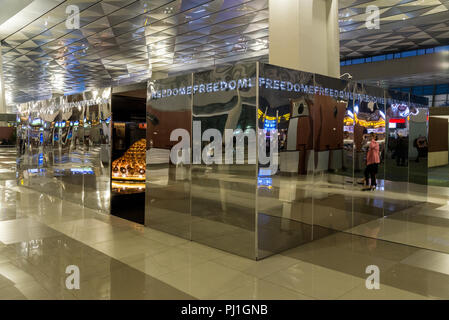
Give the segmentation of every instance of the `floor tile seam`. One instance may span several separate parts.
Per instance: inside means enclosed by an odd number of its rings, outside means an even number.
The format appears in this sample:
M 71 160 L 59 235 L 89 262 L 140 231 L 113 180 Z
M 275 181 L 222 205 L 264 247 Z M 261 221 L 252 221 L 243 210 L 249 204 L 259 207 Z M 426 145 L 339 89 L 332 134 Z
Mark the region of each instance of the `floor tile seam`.
M 161 280 L 155 277 L 133 267 L 128 265 L 124 262 L 123 262 L 118 259 L 109 256 L 110 258 L 115 260 L 123 264 L 123 265 L 115 267 L 115 270 L 130 268 L 134 269 L 137 272 L 141 273 L 154 279 L 158 280 L 162 282 Z M 92 281 L 92 279 L 98 277 L 105 276 L 107 275 L 97 274 L 91 274 L 89 278 L 83 281 L 86 282 Z M 49 275 L 42 270 L 37 267 L 32 263 L 30 262 L 32 265 L 36 267 L 38 271 L 51 280 L 51 275 Z M 70 292 L 67 292 L 69 293 L 78 299 L 79 298 Z M 99 252 L 99 251 L 94 248 L 93 249 L 95 250 Z M 172 286 L 164 282 L 166 284 L 172 287 Z M 35 280 L 37 282 L 38 282 L 36 278 Z M 103 254 L 105 253 L 100 253 Z
M 238 270 L 233 269 L 231 270 L 237 273 L 236 276 L 233 276 L 232 279 L 235 279 L 236 277 L 243 276 L 246 278 L 257 278 L 253 276 L 249 275 L 248 275 Z M 215 262 L 211 260 L 207 260 L 196 264 L 197 265 L 201 264 L 212 263 L 218 266 L 223 268 L 224 266 Z M 238 285 L 238 289 L 249 284 L 242 281 L 241 284 Z M 179 268 L 178 270 L 169 272 L 170 273 L 175 273 L 179 271 L 183 270 L 183 268 Z M 158 276 L 163 277 L 167 275 L 168 273 L 164 274 L 166 275 L 160 275 Z M 159 279 L 161 281 L 165 283 L 164 281 Z M 251 279 L 252 282 L 253 279 Z M 230 269 L 232 268 L 227 268 Z
M 28 276 L 32 279 L 30 279 L 19 283 L 20 284 L 26 284 L 34 282 L 40 284 L 40 282 L 38 278 L 36 278 L 36 275 L 28 273 L 29 272 L 25 271 L 24 270 L 17 267 L 17 269 L 18 269 L 23 272 Z M 45 273 L 38 268 L 33 265 L 34 269 L 35 267 L 37 272 L 38 271 L 41 275 L 38 276 L 43 276 L 47 278 L 50 278 Z M 3 277 L 7 278 L 10 281 L 14 282 L 14 281 L 10 279 L 3 275 Z M 12 265 L 15 267 L 17 266 Z M 16 282 L 15 284 L 17 284 Z
M 274 281 L 267 278 L 260 279 L 270 283 L 271 284 L 282 287 L 282 288 L 287 289 L 291 291 L 295 292 L 314 300 L 324 300 L 321 298 L 319 298 L 309 294 L 303 291 L 301 291 L 295 288 L 289 287 L 281 283 L 278 283 Z
M 190 265 L 189 263 L 189 267 L 191 267 L 199 265 L 207 262 L 211 262 L 213 260 L 211 259 L 204 259 L 200 256 L 197 255 L 194 257 L 199 259 L 199 261 L 193 262 Z M 161 251 L 161 252 L 153 254 L 142 259 L 142 260 L 153 259 L 156 255 L 163 254 L 163 251 Z M 167 272 L 168 273 L 178 271 L 184 269 L 183 267 L 177 267 L 174 269 L 172 269 Z M 158 262 L 156 262 L 157 264 L 163 268 L 167 268 L 169 267 L 165 265 Z M 133 262 L 128 262 L 130 263 L 134 263 L 138 261 L 131 261 Z M 123 262 L 121 263 L 127 263 L 125 262 L 121 261 Z M 123 258 L 121 259 L 125 259 L 127 258 Z
M 434 224 L 422 222 L 419 222 L 411 220 L 405 220 L 409 218 L 413 219 L 414 217 L 421 218 L 421 217 L 426 218 L 438 220 L 444 220 L 441 222 L 449 222 L 449 217 L 445 218 L 418 212 L 416 213 L 409 213 L 401 211 L 399 211 L 387 216 L 389 219 L 398 221 L 399 222 L 403 222 L 412 223 L 418 225 L 424 225 L 434 227 L 438 227 L 440 226 Z M 398 216 L 402 214 L 403 215 L 407 215 L 407 217 L 400 217 Z M 440 227 L 447 229 L 449 226 L 445 227 Z
M 367 286 L 362 284 L 357 286 L 353 288 L 352 288 L 346 292 L 336 298 L 335 300 L 358 300 L 356 299 L 341 299 L 341 297 L 346 296 L 344 295 L 351 293 L 349 292 L 355 291 L 359 289 L 365 288 L 367 290 L 373 291 L 377 289 L 369 289 L 365 287 Z M 382 284 L 380 284 L 380 289 L 378 290 L 381 290 L 382 286 Z M 361 299 L 364 300 L 366 299 Z M 396 289 L 398 289 L 397 287 Z
M 46 292 L 49 297 L 54 297 L 54 295 L 46 288 L 38 282 L 37 281 L 35 282 L 39 285 L 39 289 L 44 290 L 44 292 Z M 54 300 L 51 298 L 47 299 L 43 299 L 46 300 Z M 32 299 L 27 299 L 30 300 L 34 300 Z
M 26 296 L 21 293 L 15 286 L 7 286 L 9 287 L 4 287 L 0 288 L 0 294 L 2 291 L 14 289 L 15 291 L 13 296 L 11 296 L 0 298 L 0 301 L 13 300 L 28 300 Z
M 309 299 L 310 300 L 316 300 L 319 298 L 314 297 L 309 294 L 304 293 L 297 290 L 295 290 L 290 287 L 285 286 L 279 283 L 274 282 L 266 279 L 261 278 L 257 278 L 256 281 L 263 281 L 268 283 L 269 284 L 280 287 L 296 294 L 299 294 Z M 235 291 L 239 289 L 245 287 L 243 286 L 241 287 L 240 287 L 230 291 L 229 292 Z M 281 299 L 272 299 L 275 300 L 283 300 Z
M 184 294 L 189 295 L 195 298 L 195 299 L 199 299 L 199 298 L 192 295 L 192 294 L 178 288 L 160 279 L 159 276 L 164 276 L 162 274 L 158 275 L 158 276 L 149 274 L 138 269 L 126 263 L 119 260 L 119 259 L 114 258 L 110 258 L 116 260 L 123 264 L 123 266 L 117 267 L 116 266 L 115 270 L 119 270 L 129 268 L 133 269 L 134 271 L 142 274 L 146 277 L 148 277 L 152 279 L 150 280 L 155 280 L 160 282 L 167 286 Z M 88 282 L 92 281 L 94 279 L 89 279 L 84 281 L 85 283 Z M 169 272 L 163 274 L 165 275 L 175 271 L 167 271 Z M 181 270 L 180 268 L 178 271 Z
M 146 275 L 167 285 L 172 287 L 174 286 L 164 281 L 161 277 L 165 276 L 171 273 L 182 271 L 184 268 L 168 269 L 166 267 L 166 271 L 156 274 L 152 274 L 148 272 L 140 270 L 134 266 L 128 265 L 128 267 L 132 268 Z M 181 290 L 177 288 L 177 290 L 181 291 L 183 290 Z
M 110 243 L 112 245 L 116 244 L 120 244 L 120 242 L 133 240 L 137 240 L 134 238 L 144 238 L 142 239 L 153 241 L 160 245 L 171 247 L 170 245 L 167 245 L 163 243 L 156 240 L 145 238 L 139 235 L 135 235 L 127 239 L 113 239 L 101 241 L 96 242 L 91 245 L 106 245 L 106 243 Z M 76 240 L 84 243 L 85 240 L 80 240 L 76 239 Z M 139 245 L 140 246 L 144 246 L 141 242 Z
M 0 276 L 5 277 L 6 280 L 5 281 L 3 285 L 0 285 L 0 290 L 2 290 L 4 288 L 8 287 L 12 287 L 16 284 L 11 280 L 2 275 L 0 275 Z
M 56 196 L 53 194 L 36 190 L 31 187 L 27 186 L 23 186 L 17 185 L 19 186 L 14 186 L 18 189 L 24 188 L 28 191 L 32 191 L 33 195 L 45 196 L 49 197 L 50 200 L 63 201 L 65 201 L 80 208 L 90 210 L 94 213 L 101 214 L 107 216 L 108 216 L 108 214 L 98 209 L 98 210 L 91 208 L 88 207 L 82 204 L 81 204 L 73 199 L 64 198 Z M 20 193 L 21 192 L 17 190 L 13 190 L 14 187 L 8 187 L 10 186 L 6 187 L 9 188 L 13 191 Z
M 253 266 L 246 268 L 243 270 L 233 266 L 229 266 L 223 263 L 219 263 L 221 262 L 217 261 L 223 257 L 219 257 L 213 260 L 213 261 L 225 267 L 236 270 L 259 279 L 261 280 L 275 273 L 288 268 L 300 262 L 302 262 L 303 261 L 295 258 L 292 258 L 296 260 L 296 261 L 289 264 L 279 269 L 273 270 L 269 272 L 262 276 L 257 276 L 247 270 L 253 267 Z M 260 260 L 258 261 L 254 261 L 255 263 L 259 263 L 264 260 Z
M 129 257 L 130 256 L 116 257 L 115 257 L 111 255 L 107 252 L 100 251 L 99 249 L 94 246 L 97 244 L 98 244 L 98 242 L 91 244 L 92 243 L 87 243 L 82 240 L 81 240 L 73 239 L 82 243 L 86 246 L 110 258 L 118 261 L 122 263 L 126 264 L 126 262 L 123 262 L 122 259 L 125 259 Z M 158 249 L 158 252 L 156 252 L 150 255 L 151 256 L 160 253 Z M 105 241 L 103 242 L 107 242 L 109 241 Z M 138 270 L 138 271 L 142 272 L 139 270 Z M 162 248 L 161 249 L 162 251 Z
M 82 240 L 81 241 L 80 237 L 76 237 L 68 232 L 69 231 L 56 229 L 53 223 L 48 224 L 48 223 L 38 221 L 41 223 L 45 225 L 53 230 L 62 234 L 70 238 L 79 242 L 83 243 L 83 244 L 91 247 L 91 246 L 87 244 Z M 118 233 L 132 231 L 133 229 L 128 227 L 128 226 L 123 227 L 119 226 L 113 226 L 112 224 L 108 224 L 109 226 L 121 229 L 124 229 L 122 230 L 115 230 L 113 231 Z M 88 228 L 82 231 L 87 231 L 104 228 L 104 226 L 100 227 L 92 228 Z M 94 242 L 97 243 L 111 241 L 113 239 L 109 240 Z M 133 237 L 137 237 L 142 236 L 137 234 Z
M 305 263 L 325 269 L 326 269 L 326 271 L 336 272 L 341 274 L 347 276 L 353 277 L 355 281 L 362 281 L 367 279 L 359 276 L 344 272 L 334 269 L 309 262 L 308 261 L 298 260 L 300 264 L 301 263 Z M 269 275 L 262 277 L 261 280 L 269 281 L 270 282 L 288 289 L 293 290 L 293 289 L 283 285 L 279 283 L 274 282 L 267 278 L 278 272 L 282 272 L 282 270 L 279 270 L 274 272 Z M 387 268 L 382 272 L 385 273 L 392 269 L 397 265 L 400 263 L 396 263 Z M 285 270 L 293 266 L 289 266 L 284 269 Z M 381 284 L 382 284 L 382 275 L 380 278 Z M 391 285 L 384 283 L 383 284 L 392 287 Z M 355 288 L 356 287 L 353 288 L 348 290 L 346 293 Z M 399 289 L 401 288 L 396 288 Z
M 365 280 L 365 284 L 361 284 L 347 291 L 338 297 L 337 296 L 336 300 L 340 300 L 341 297 L 351 292 L 351 291 L 355 291 L 358 289 L 364 288 L 369 291 L 373 291 L 371 292 L 382 290 L 382 286 L 387 286 L 394 289 L 399 290 L 400 290 L 413 294 L 415 294 L 423 296 L 424 295 L 411 291 L 407 290 L 394 286 L 390 284 L 384 283 L 382 281 L 382 274 L 380 274 L 380 278 L 379 289 L 368 289 L 366 285 L 367 278 L 360 278 L 361 280 Z M 388 270 L 390 269 L 392 268 L 388 268 Z
M 354 235 L 365 238 L 379 240 L 377 241 L 382 241 L 388 243 L 407 247 L 415 249 L 419 249 L 431 251 L 439 253 L 445 253 L 449 254 L 449 252 L 445 252 L 441 250 L 434 249 L 421 247 L 419 246 L 401 242 L 397 241 L 390 240 L 383 238 L 375 237 L 371 237 L 358 233 L 354 233 L 347 231 L 339 231 L 350 235 Z
M 428 293 L 423 293 L 421 289 L 413 290 L 409 290 L 403 286 L 404 282 L 401 282 L 396 285 L 394 283 L 388 282 L 383 282 L 383 278 L 381 273 L 380 278 L 380 285 L 382 289 L 382 285 L 388 286 L 388 287 L 414 294 L 422 296 L 429 298 L 445 299 L 449 299 L 449 295 L 448 294 L 445 298 L 443 297 L 432 297 L 428 295 L 426 294 Z M 440 273 L 435 271 L 429 270 L 424 269 L 419 267 L 413 266 L 414 267 L 429 273 L 431 273 L 442 274 Z M 444 276 L 449 277 L 448 274 Z M 399 266 L 402 263 L 398 263 Z M 405 265 L 407 264 L 403 264 L 401 265 Z
M 87 233 L 97 231 L 102 231 L 98 229 L 103 229 L 107 227 L 101 226 L 88 228 L 78 227 L 74 229 L 70 230 L 69 231 L 70 227 L 64 228 L 58 228 L 61 227 L 55 224 L 56 223 L 52 223 L 50 224 L 45 224 L 49 227 L 55 230 L 56 231 L 63 233 L 68 236 L 71 236 L 71 234 L 76 233 L 82 233 L 86 232 Z M 106 230 L 108 231 L 112 231 L 118 233 L 130 231 L 131 230 L 125 229 L 121 230 Z M 107 225 L 113 227 L 120 229 L 123 229 L 120 227 L 116 227 L 111 225 Z

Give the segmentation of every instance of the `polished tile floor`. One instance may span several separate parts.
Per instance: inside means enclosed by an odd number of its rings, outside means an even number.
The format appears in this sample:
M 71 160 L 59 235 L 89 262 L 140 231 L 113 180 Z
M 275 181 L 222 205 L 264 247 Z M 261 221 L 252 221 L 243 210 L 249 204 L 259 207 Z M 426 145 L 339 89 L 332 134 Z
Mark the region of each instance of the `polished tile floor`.
M 0 156 L 0 299 L 294 299 L 449 299 L 449 245 L 448 202 L 443 189 L 437 192 L 424 203 L 408 208 L 391 216 L 372 220 L 344 232 L 339 232 L 263 260 L 256 262 L 188 241 L 112 216 L 101 214 L 94 210 L 19 186 L 15 180 L 15 152 L 2 149 Z M 364 272 L 370 264 L 380 268 L 380 290 L 368 290 L 364 284 L 368 275 Z M 66 286 L 66 268 L 69 264 L 80 268 L 80 290 L 69 290 Z M 378 232 L 373 235 L 372 228 L 377 228 Z

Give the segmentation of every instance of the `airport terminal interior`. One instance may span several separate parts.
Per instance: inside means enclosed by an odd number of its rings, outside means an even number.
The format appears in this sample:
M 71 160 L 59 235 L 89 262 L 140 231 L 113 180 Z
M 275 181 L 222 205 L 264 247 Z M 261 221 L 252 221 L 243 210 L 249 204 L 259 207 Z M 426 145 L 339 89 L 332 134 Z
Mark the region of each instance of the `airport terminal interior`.
M 0 0 L 5 8 L 0 14 L 0 300 L 57 300 L 140 299 L 163 300 L 270 300 L 449 299 L 449 0 Z M 69 270 L 78 270 L 79 278 L 68 284 Z M 373 282 L 367 281 L 372 272 L 379 275 Z

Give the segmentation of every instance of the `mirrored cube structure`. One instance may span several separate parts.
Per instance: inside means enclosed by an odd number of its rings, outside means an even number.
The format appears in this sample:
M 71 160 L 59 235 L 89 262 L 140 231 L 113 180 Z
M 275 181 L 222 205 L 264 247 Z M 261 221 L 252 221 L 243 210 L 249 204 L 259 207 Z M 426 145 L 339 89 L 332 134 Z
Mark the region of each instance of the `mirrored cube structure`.
M 256 62 L 217 66 L 212 69 L 148 82 L 147 100 L 147 137 L 146 226 L 245 257 L 258 260 L 339 231 L 351 232 L 352 227 L 395 213 L 415 203 L 390 198 L 384 191 L 404 189 L 426 193 L 427 173 L 424 161 L 417 167 L 408 163 L 416 151 L 411 146 L 418 137 L 427 138 L 427 99 L 358 83 Z M 379 145 L 380 162 L 377 168 L 377 191 L 371 194 L 362 191 L 360 184 L 365 179 L 366 155 L 371 139 L 375 139 Z

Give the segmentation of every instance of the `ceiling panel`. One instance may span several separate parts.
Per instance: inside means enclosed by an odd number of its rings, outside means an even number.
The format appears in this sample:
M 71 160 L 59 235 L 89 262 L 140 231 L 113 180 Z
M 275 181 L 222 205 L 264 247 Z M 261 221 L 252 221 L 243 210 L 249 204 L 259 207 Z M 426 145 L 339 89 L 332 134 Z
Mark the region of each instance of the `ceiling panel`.
M 50 95 L 55 91 L 66 92 L 80 91 L 93 87 L 123 84 L 145 80 L 156 72 L 166 73 L 203 68 L 216 64 L 244 59 L 265 57 L 268 53 L 268 0 L 57 0 L 59 4 L 27 25 L 4 37 L 2 44 L 5 84 L 9 98 L 16 103 Z M 358 0 L 340 0 L 340 31 L 341 49 L 340 54 L 343 59 L 449 43 L 449 0 L 378 0 L 374 1 Z M 367 5 L 378 5 L 381 12 L 380 30 L 368 30 L 365 26 Z M 80 10 L 80 29 L 68 30 L 66 26 L 66 9 L 68 5 L 76 5 Z
M 375 55 L 394 52 L 449 44 L 449 0 L 378 0 L 374 1 L 366 0 L 339 0 L 340 42 L 340 55 L 342 59 Z M 367 29 L 366 24 L 367 17 L 366 8 L 370 5 L 375 5 L 379 7 L 380 13 L 380 29 Z
M 133 0 L 72 0 L 64 3 L 2 41 L 2 48 L 6 89 L 13 101 L 24 101 L 57 91 L 70 92 L 94 87 L 142 81 L 150 77 L 153 72 L 177 72 L 200 65 L 210 65 L 221 61 L 266 55 L 268 44 L 268 0 Z M 65 9 L 67 5 L 77 5 L 80 9 L 80 29 L 68 31 L 65 25 Z
M 418 86 L 428 85 L 443 84 L 447 84 L 448 80 L 448 76 L 447 72 L 436 72 L 432 73 L 407 76 L 400 76 L 390 79 L 384 79 L 380 80 L 376 79 L 368 80 L 363 80 L 363 82 L 369 85 L 382 86 L 380 87 L 390 88 Z

